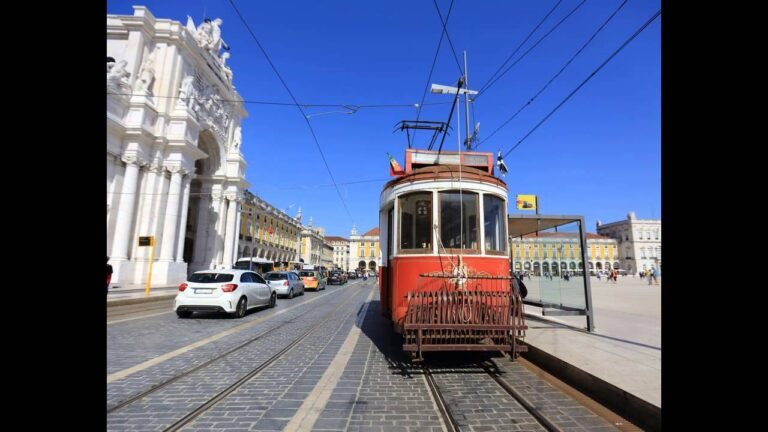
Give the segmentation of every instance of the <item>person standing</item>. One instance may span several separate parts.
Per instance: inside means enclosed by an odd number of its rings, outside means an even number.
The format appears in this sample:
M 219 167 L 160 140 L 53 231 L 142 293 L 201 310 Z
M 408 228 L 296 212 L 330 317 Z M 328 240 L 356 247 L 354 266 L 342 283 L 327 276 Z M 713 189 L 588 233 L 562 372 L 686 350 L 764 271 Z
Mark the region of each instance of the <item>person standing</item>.
M 110 258 L 107 255 L 106 264 L 106 292 L 108 295 L 109 284 L 110 286 L 111 278 L 113 273 L 113 269 L 111 265 L 108 262 Z

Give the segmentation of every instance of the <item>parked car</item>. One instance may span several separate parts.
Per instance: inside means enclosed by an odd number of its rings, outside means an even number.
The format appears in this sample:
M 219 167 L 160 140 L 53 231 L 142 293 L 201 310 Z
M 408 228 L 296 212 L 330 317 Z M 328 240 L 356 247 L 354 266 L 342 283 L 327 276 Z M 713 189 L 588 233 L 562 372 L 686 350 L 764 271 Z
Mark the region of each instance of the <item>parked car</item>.
M 376 277 L 376 272 L 375 272 L 371 270 L 371 271 L 368 272 L 368 277 Z
M 280 271 L 276 272 L 269 272 L 264 275 L 264 278 L 271 287 L 281 296 L 287 296 L 287 298 L 292 299 L 296 295 L 304 295 L 305 289 L 303 282 L 295 272 Z
M 270 287 L 264 279 L 256 273 L 251 271 L 234 269 L 232 270 L 204 270 L 193 273 L 186 282 L 180 284 L 178 293 L 174 301 L 174 310 L 180 318 L 190 318 L 194 312 L 225 312 L 231 314 L 235 318 L 242 318 L 248 309 L 261 306 L 275 307 L 277 294 L 274 289 Z
M 348 280 L 348 278 L 345 272 L 341 271 L 331 271 L 329 274 L 328 280 L 328 284 L 336 284 L 340 285 L 342 284 L 346 284 Z
M 305 288 L 310 289 L 318 290 L 325 289 L 327 284 L 327 278 L 323 277 L 323 273 L 321 271 L 311 270 L 303 270 L 298 273 L 304 284 Z
M 355 272 L 350 271 L 350 272 L 347 273 L 348 277 L 348 279 L 356 279 L 358 278 L 358 274 Z

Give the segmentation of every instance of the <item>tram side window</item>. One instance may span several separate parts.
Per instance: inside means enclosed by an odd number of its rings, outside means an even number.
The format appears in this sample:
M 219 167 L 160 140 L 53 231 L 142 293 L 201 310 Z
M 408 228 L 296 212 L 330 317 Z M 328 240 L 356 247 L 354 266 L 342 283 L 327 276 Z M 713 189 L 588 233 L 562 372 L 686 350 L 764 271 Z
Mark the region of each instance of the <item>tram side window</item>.
M 484 224 L 485 246 L 486 252 L 492 254 L 505 253 L 506 249 L 505 228 L 505 222 L 506 218 L 504 201 L 500 198 L 486 193 L 483 197 L 484 207 Z
M 449 191 L 451 192 L 440 192 L 440 231 L 442 247 L 447 248 L 461 248 L 479 251 L 478 238 L 478 194 L 469 192 Z
M 414 193 L 403 196 L 399 198 L 400 217 L 400 250 L 417 250 L 420 252 L 429 252 L 432 248 L 432 193 Z

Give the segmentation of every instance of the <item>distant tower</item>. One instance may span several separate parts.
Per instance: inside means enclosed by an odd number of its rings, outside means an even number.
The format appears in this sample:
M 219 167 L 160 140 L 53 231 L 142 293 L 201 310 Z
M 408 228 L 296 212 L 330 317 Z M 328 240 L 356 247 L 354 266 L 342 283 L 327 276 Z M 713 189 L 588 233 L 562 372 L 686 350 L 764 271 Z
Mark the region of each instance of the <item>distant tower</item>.
M 596 227 L 598 230 L 601 225 L 601 222 L 598 218 L 596 221 Z
M 310 215 L 309 224 L 308 222 L 308 227 L 311 229 L 313 225 L 313 219 Z
M 630 211 L 627 216 L 628 218 L 628 220 L 634 220 L 636 219 L 636 215 L 634 211 Z
M 296 218 L 300 223 L 302 219 L 302 212 L 301 207 L 299 207 L 297 215 L 296 214 Z
M 353 235 L 353 236 L 358 234 L 357 232 L 356 225 L 355 227 L 354 223 L 351 231 L 350 234 Z

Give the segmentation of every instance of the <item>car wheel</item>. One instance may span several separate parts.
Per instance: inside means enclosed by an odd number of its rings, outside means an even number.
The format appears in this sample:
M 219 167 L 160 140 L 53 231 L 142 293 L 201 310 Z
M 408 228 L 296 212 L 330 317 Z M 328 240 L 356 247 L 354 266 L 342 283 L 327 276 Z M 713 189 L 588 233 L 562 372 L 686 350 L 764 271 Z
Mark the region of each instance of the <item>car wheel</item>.
M 193 312 L 191 311 L 187 311 L 177 310 L 176 313 L 179 318 L 189 318 L 191 317 Z
M 277 296 L 276 293 L 272 293 L 272 294 L 270 297 L 269 307 L 273 309 L 276 305 L 276 300 Z
M 241 318 L 245 316 L 247 309 L 247 301 L 244 297 L 239 300 L 239 301 L 237 305 L 235 313 L 233 314 L 233 318 Z
M 292 299 L 294 296 L 293 288 L 292 290 L 291 288 L 288 295 L 288 299 Z
M 305 293 L 305 288 L 303 285 L 301 288 L 301 295 L 302 297 Z

